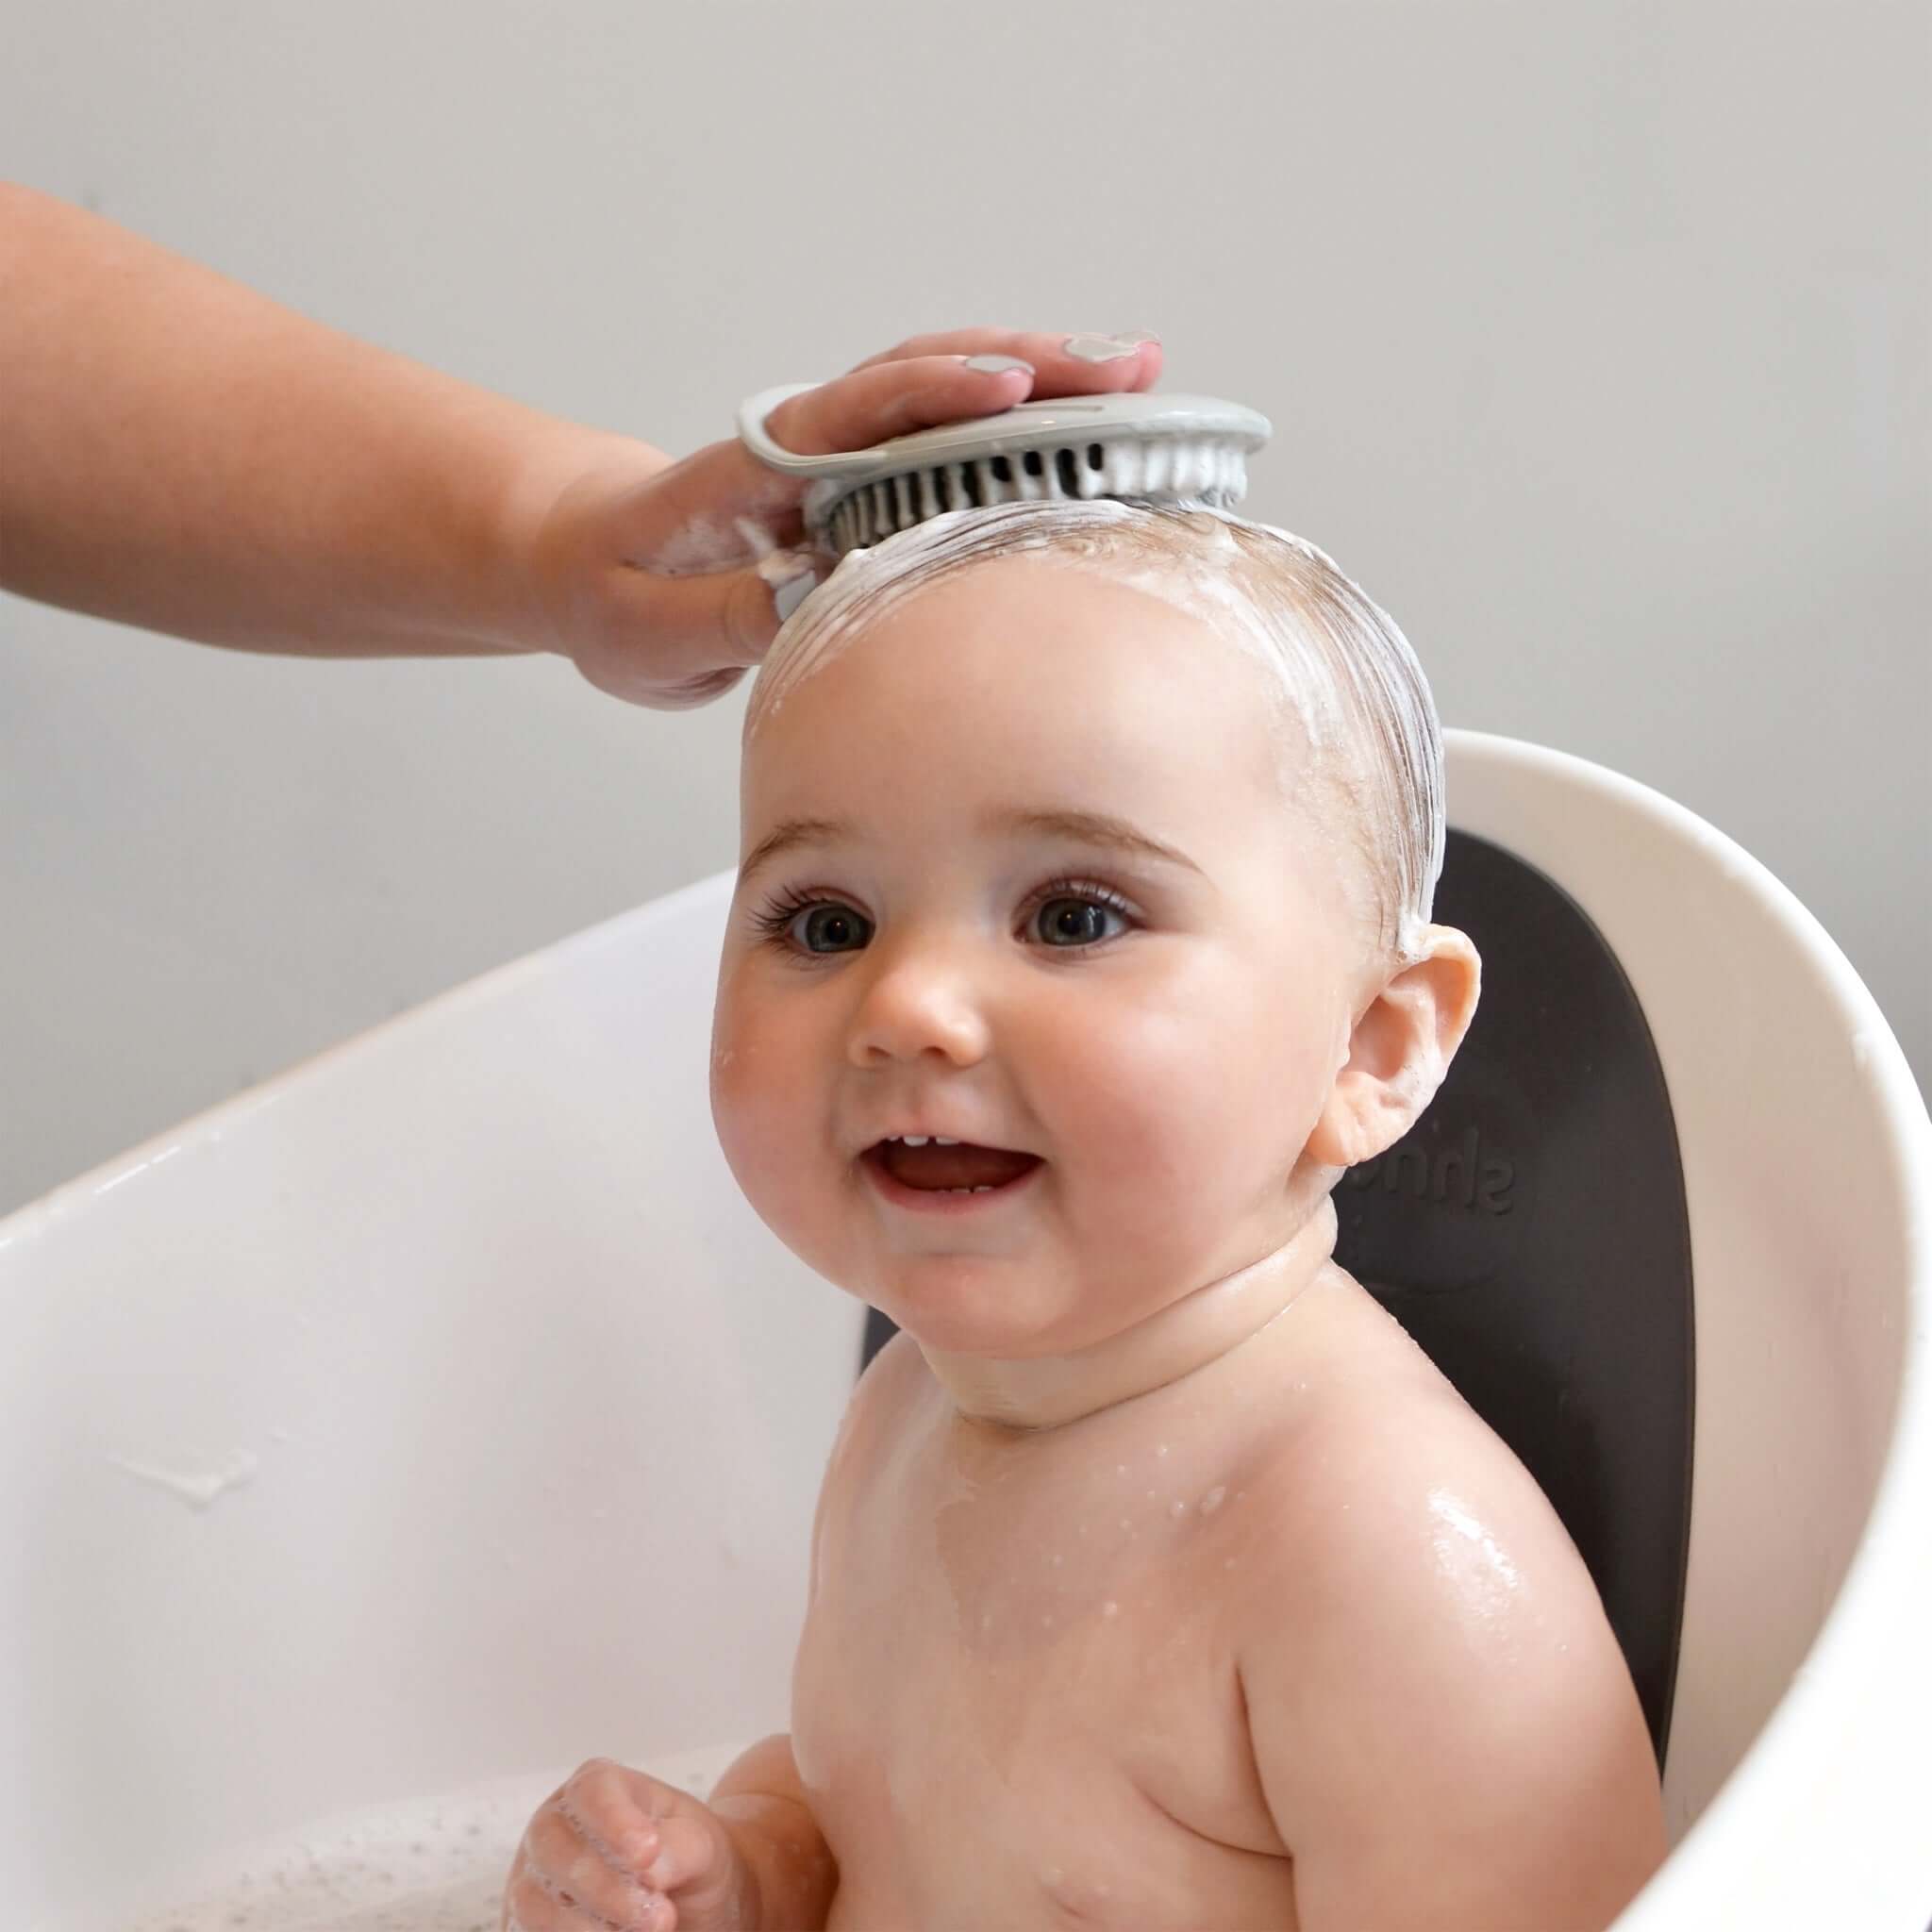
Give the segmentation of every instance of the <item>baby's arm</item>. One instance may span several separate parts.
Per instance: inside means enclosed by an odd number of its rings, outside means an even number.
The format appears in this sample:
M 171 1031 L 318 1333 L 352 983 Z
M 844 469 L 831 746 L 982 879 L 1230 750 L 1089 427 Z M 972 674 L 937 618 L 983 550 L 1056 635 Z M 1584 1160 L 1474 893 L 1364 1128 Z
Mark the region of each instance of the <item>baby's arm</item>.
M 1655 1760 L 1632 1684 L 1588 1574 L 1541 1491 L 1500 1445 L 1471 1436 L 1472 1424 L 1454 1417 L 1405 1422 L 1400 1447 L 1389 1430 L 1353 1454 L 1337 1446 L 1315 1493 L 1278 1495 L 1273 1557 L 1250 1574 L 1253 1610 L 1240 1661 L 1256 1759 L 1274 1823 L 1293 1857 L 1299 1924 L 1309 1932 L 1602 1932 L 1662 1860 L 1665 1843 Z
M 780 1734 L 766 1739 L 742 1755 L 724 1774 L 712 1794 L 712 1808 L 724 1821 L 750 1874 L 758 1912 L 741 1923 L 771 1932 L 817 1932 L 825 1924 L 837 1885 L 837 1867 L 812 1813 L 796 1767 L 789 1736 Z
M 718 1782 L 709 1806 L 642 1773 L 600 1758 L 585 1764 L 541 1807 L 526 1832 L 506 1887 L 502 1921 L 505 1932 L 815 1932 L 824 1925 L 837 1882 L 836 1867 L 808 1807 L 786 1736 L 768 1738 L 741 1756 Z

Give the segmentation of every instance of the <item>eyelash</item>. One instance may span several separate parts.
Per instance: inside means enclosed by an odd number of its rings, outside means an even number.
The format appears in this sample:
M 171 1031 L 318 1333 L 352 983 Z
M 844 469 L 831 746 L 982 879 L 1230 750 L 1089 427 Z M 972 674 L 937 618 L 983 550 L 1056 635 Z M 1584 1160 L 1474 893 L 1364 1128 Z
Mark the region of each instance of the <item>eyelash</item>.
M 752 914 L 752 922 L 763 941 L 790 958 L 803 961 L 842 957 L 838 953 L 818 954 L 791 946 L 789 929 L 801 911 L 822 905 L 843 905 L 809 891 L 787 890 Z M 1027 920 L 1042 906 L 1063 897 L 1100 904 L 1131 923 L 1136 918 L 1132 906 L 1117 891 L 1090 880 L 1062 875 L 1041 886 L 1027 900 L 1024 909 Z M 1086 944 L 1061 947 L 1041 946 L 1041 950 L 1075 955 L 1091 954 L 1125 935 L 1115 934 Z

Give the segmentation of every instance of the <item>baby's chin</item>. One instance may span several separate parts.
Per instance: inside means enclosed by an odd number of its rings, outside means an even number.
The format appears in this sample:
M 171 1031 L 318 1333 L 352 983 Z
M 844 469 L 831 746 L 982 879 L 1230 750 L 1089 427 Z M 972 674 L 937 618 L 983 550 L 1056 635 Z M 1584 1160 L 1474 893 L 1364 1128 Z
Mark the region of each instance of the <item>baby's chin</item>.
M 889 1279 L 838 1284 L 882 1312 L 926 1352 L 988 1359 L 1012 1360 L 1052 1357 L 1079 1344 L 1068 1340 L 1074 1325 L 1062 1299 L 1030 1289 L 1010 1265 L 990 1264 L 985 1257 L 931 1257 L 894 1272 Z

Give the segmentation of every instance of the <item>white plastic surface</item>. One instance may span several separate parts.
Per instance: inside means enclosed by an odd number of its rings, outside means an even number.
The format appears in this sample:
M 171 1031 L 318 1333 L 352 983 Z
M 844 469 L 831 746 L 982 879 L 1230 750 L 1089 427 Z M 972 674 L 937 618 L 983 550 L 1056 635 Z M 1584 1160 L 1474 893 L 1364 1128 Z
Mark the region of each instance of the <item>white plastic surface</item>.
M 817 1475 L 857 1360 L 861 1311 L 804 1271 L 754 1220 L 715 1150 L 704 1096 L 709 1003 L 728 876 L 720 875 L 485 977 L 241 1097 L 0 1223 L 0 1872 L 11 1924 L 96 1912 L 177 1866 L 329 1814 L 514 1774 L 608 1749 L 640 1760 L 779 1724 Z M 1680 1847 L 1620 1925 L 1627 1932 L 1738 1927 L 1922 1932 L 1932 1907 L 1926 1739 L 1932 1735 L 1931 1129 L 1896 1042 L 1840 954 L 1785 890 L 1730 842 L 1657 795 L 1582 762 L 1505 741 L 1451 733 L 1451 816 L 1565 884 L 1619 953 L 1649 1017 L 1678 1116 L 1697 1272 L 1698 1428 L 1689 1605 L 1666 1792 Z
M 1716 1928 L 1924 1932 L 1932 1908 L 1932 1127 L 1902 1052 L 1865 988 L 1822 927 L 1766 869 L 1706 823 L 1649 789 L 1575 758 L 1505 739 L 1451 732 L 1448 798 L 1454 824 L 1503 845 L 1563 884 L 1606 936 L 1644 1008 L 1670 1091 L 1688 1191 L 1695 1295 L 1695 1447 L 1687 1604 L 1666 1776 L 1667 1813 L 1679 1849 L 1622 1921 L 1619 1932 Z
M 484 977 L 281 1076 L 0 1223 L 0 1925 L 22 1927 L 141 1890 L 161 1873 L 330 1814 L 462 1788 L 607 1752 L 639 1761 L 782 1727 L 818 1474 L 858 1365 L 863 1310 L 803 1269 L 744 1208 L 714 1142 L 706 1097 L 709 1008 L 729 880 L 711 879 Z

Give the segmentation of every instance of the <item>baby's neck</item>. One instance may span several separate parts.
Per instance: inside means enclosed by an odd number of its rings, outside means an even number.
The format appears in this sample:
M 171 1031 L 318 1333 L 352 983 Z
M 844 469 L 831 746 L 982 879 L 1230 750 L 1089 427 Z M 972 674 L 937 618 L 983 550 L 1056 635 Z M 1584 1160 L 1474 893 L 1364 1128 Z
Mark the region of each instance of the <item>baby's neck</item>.
M 1194 1291 L 1132 1327 L 1071 1355 L 1006 1360 L 954 1354 L 921 1346 L 928 1365 L 961 1414 L 976 1421 L 1021 1429 L 1046 1429 L 1074 1422 L 1174 1383 L 1221 1358 L 1272 1323 L 1316 1279 L 1331 1258 L 1338 1227 L 1332 1200 L 1324 1196 L 1301 1228 L 1284 1245 L 1234 1274 Z

